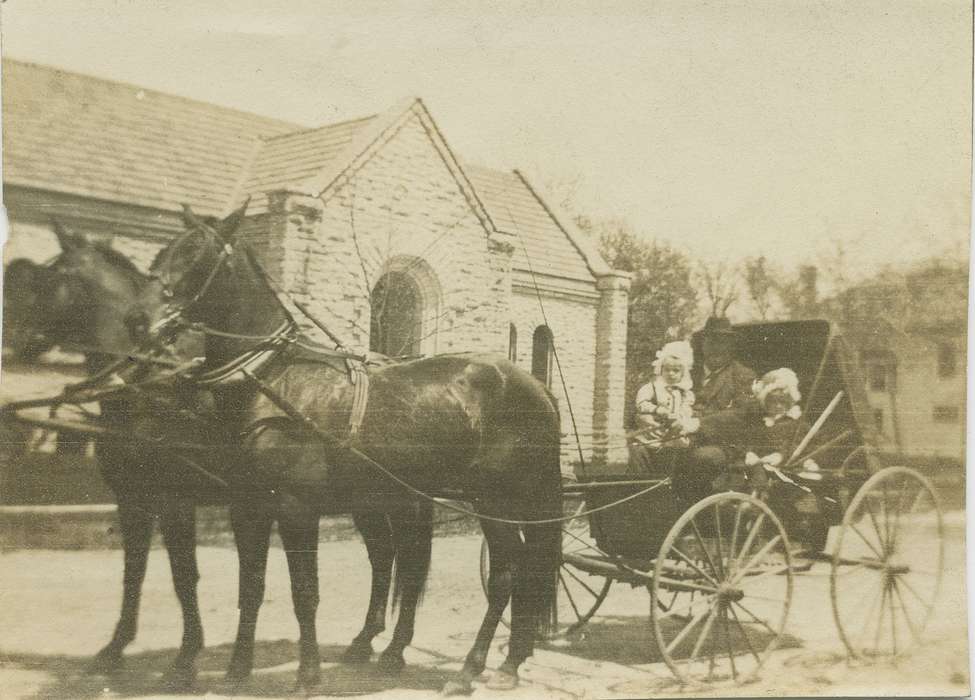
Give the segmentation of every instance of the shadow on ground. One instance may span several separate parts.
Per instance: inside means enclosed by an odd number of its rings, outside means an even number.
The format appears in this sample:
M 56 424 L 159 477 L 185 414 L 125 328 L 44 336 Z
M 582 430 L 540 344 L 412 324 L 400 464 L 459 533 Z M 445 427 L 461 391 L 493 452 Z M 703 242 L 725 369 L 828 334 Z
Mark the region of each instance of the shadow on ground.
M 625 665 L 636 665 L 663 662 L 648 618 L 635 616 L 615 616 L 605 615 L 597 618 L 584 627 L 580 635 L 570 639 L 556 640 L 545 645 L 554 651 L 594 661 L 608 661 Z M 762 649 L 770 640 L 772 635 L 755 625 L 747 625 L 748 639 L 755 649 Z M 670 620 L 668 626 L 662 631 L 665 641 L 675 638 L 683 625 L 676 620 Z M 785 633 L 780 640 L 778 648 L 798 648 L 803 645 L 799 638 Z M 694 643 L 694 635 L 692 634 L 676 648 L 677 656 L 689 654 Z M 743 652 L 748 648 L 742 637 L 733 641 L 736 651 Z M 701 653 L 708 653 L 707 643 Z
M 127 655 L 122 669 L 109 676 L 87 674 L 90 657 L 52 656 L 24 654 L 0 655 L 0 664 L 49 674 L 50 680 L 40 686 L 34 697 L 55 700 L 80 700 L 105 697 L 107 692 L 117 697 L 167 694 L 160 677 L 177 652 L 174 648 Z M 199 675 L 194 685 L 184 696 L 196 696 L 208 693 L 237 697 L 280 697 L 294 694 L 298 651 L 295 641 L 280 640 L 256 643 L 254 675 L 246 683 L 235 685 L 224 681 L 223 675 L 230 659 L 232 645 L 228 644 L 205 649 L 199 656 L 197 666 Z M 323 663 L 321 683 L 307 694 L 332 696 L 361 695 L 397 688 L 438 692 L 449 676 L 449 672 L 430 667 L 408 666 L 394 677 L 379 671 L 374 664 L 360 665 L 344 665 L 339 662 L 344 646 L 322 645 L 320 649 Z

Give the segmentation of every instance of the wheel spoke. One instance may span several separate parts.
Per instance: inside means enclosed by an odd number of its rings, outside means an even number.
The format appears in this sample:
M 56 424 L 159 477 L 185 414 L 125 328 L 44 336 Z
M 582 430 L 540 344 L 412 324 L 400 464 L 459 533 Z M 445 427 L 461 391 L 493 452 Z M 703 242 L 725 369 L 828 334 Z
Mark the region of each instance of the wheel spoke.
M 673 652 L 692 630 L 703 618 L 711 612 L 709 607 L 696 615 L 685 625 L 674 639 L 667 646 L 665 651 L 670 656 Z
M 716 616 L 714 613 L 714 606 L 711 606 L 708 611 L 708 619 L 704 627 L 700 636 L 699 636 L 691 654 L 688 658 L 692 661 L 697 658 L 705 639 L 709 634 Z
M 864 506 L 869 516 L 874 529 L 878 537 L 879 544 L 882 551 L 886 552 L 886 540 L 880 531 L 880 527 L 871 505 L 870 498 L 864 498 L 862 503 Z M 884 555 L 875 549 L 874 551 L 877 553 L 878 557 L 882 559 Z M 855 525 L 851 522 L 851 526 L 855 529 Z
M 582 615 L 581 615 L 572 595 L 560 571 L 559 574 L 559 579 L 562 586 L 565 591 L 566 596 L 578 620 L 582 620 Z
M 753 567 L 753 565 L 759 562 L 777 545 L 782 541 L 782 535 L 777 535 L 767 542 L 749 561 L 748 564 L 737 573 L 733 583 L 736 584 L 744 578 Z
M 883 498 L 882 502 L 883 508 L 884 531 L 886 536 L 883 542 L 883 549 L 885 553 L 889 554 L 890 550 L 891 535 L 890 528 L 890 520 L 888 512 L 888 505 L 889 501 L 888 492 L 888 480 L 885 479 L 881 482 L 882 486 Z
M 863 626 L 860 631 L 857 637 L 857 643 L 855 648 L 859 651 L 862 647 L 862 641 L 867 633 L 869 632 L 870 622 L 873 616 L 874 609 L 880 599 L 879 594 L 874 592 L 874 595 L 871 599 L 870 605 L 866 609 Z M 881 587 L 881 592 L 884 590 Z
M 786 600 L 785 598 L 778 598 L 769 596 L 753 595 L 747 595 L 748 600 L 754 600 L 770 602 L 781 604 L 785 604 Z
M 670 548 L 676 554 L 699 574 L 708 580 L 712 585 L 716 587 L 719 585 L 716 580 L 703 571 L 700 567 L 686 555 L 682 552 L 675 545 Z
M 727 614 L 727 610 L 723 605 L 721 612 L 722 623 L 726 644 L 727 652 L 730 664 L 733 679 L 737 681 L 737 672 L 735 664 L 731 638 L 729 630 L 728 618 Z
M 729 553 L 728 554 L 730 567 L 735 562 L 736 554 L 736 549 L 738 533 L 741 517 L 742 507 L 745 503 L 740 503 L 736 506 L 734 524 L 731 537 Z
M 888 584 L 888 601 L 890 613 L 892 640 L 892 646 L 893 656 L 897 657 L 897 633 L 893 595 L 893 585 L 892 582 Z
M 782 565 L 782 566 L 767 570 L 752 576 L 746 576 L 741 580 L 737 581 L 733 584 L 741 588 L 767 577 L 780 574 L 789 570 L 790 567 L 786 565 Z
M 897 543 L 899 538 L 901 508 L 905 495 L 910 483 L 906 477 L 902 479 L 900 490 L 897 497 L 892 537 L 890 545 L 890 552 L 893 554 L 896 550 Z
M 729 609 L 734 617 L 735 623 L 738 627 L 751 653 L 759 666 L 762 662 L 758 654 L 755 650 L 748 635 L 746 628 L 742 624 L 733 606 L 729 606 Z
M 706 559 L 711 570 L 716 578 L 722 578 L 722 577 L 715 565 L 701 535 L 695 519 L 696 516 L 691 518 L 690 523 L 693 529 L 696 538 L 704 553 Z
M 564 571 L 576 581 L 581 586 L 586 589 L 594 599 L 599 599 L 599 594 L 590 587 L 586 582 L 567 566 L 563 566 Z
M 874 643 L 873 648 L 875 652 L 879 652 L 880 646 L 880 638 L 882 630 L 885 609 L 884 604 L 886 600 L 888 592 L 888 584 L 885 582 L 882 594 L 878 619 L 877 630 L 874 636 Z
M 897 596 L 900 602 L 903 615 L 906 623 L 910 631 L 915 642 L 920 642 L 921 634 L 910 617 L 905 600 L 904 599 L 897 582 L 895 581 L 893 589 Z
M 739 601 L 734 601 L 733 604 L 738 606 L 756 622 L 760 624 L 775 637 L 778 637 L 779 633 L 772 628 L 766 621 L 759 617 L 753 612 Z
M 904 585 L 907 591 L 911 593 L 924 607 L 927 614 L 933 606 L 933 602 L 926 601 L 904 577 L 899 577 L 898 582 Z
M 878 561 L 883 561 L 884 557 L 876 548 L 863 534 L 851 520 L 848 524 L 850 528 L 854 532 L 864 541 L 877 557 Z
M 716 546 L 718 561 L 720 568 L 720 575 L 722 579 L 726 579 L 727 575 L 725 571 L 725 562 L 721 544 L 723 535 L 722 533 L 719 504 L 721 502 L 716 502 L 713 507 L 714 509 L 714 516 L 716 528 Z
M 754 540 L 761 528 L 765 518 L 765 512 L 761 511 L 749 531 L 745 541 L 735 561 L 735 567 L 736 571 L 740 569 L 741 563 L 750 550 Z

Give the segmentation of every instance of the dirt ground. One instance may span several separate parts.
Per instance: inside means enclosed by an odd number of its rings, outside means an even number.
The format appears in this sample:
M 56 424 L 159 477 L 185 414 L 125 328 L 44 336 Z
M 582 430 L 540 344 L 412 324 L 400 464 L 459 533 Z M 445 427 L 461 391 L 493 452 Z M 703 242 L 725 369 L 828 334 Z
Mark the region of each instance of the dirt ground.
M 615 698 L 684 696 L 853 695 L 966 695 L 969 691 L 964 564 L 963 513 L 948 513 L 947 577 L 936 615 L 926 634 L 929 643 L 897 664 L 852 665 L 845 660 L 830 612 L 828 566 L 820 564 L 798 578 L 786 642 L 763 669 L 759 680 L 748 685 L 720 684 L 689 689 L 676 685 L 655 649 L 648 622 L 649 598 L 646 590 L 618 583 L 580 641 L 564 646 L 541 648 L 523 667 L 521 688 L 505 693 L 475 687 L 474 698 Z M 145 587 L 138 640 L 130 646 L 125 670 L 110 678 L 84 675 L 86 661 L 110 637 L 120 602 L 122 559 L 121 551 L 8 550 L 0 554 L 0 698 L 160 697 L 159 678 L 179 642 L 180 619 L 164 551 L 153 550 Z M 407 650 L 408 667 L 398 678 L 385 677 L 370 667 L 347 667 L 338 663 L 339 654 L 358 630 L 368 599 L 369 567 L 364 549 L 356 539 L 320 544 L 322 602 L 317 616 L 323 663 L 322 697 L 354 695 L 365 698 L 421 698 L 435 696 L 445 679 L 459 669 L 485 608 L 478 577 L 479 537 L 467 536 L 440 537 L 435 541 L 433 567 L 413 646 Z M 257 672 L 246 688 L 230 688 L 221 680 L 236 627 L 236 555 L 232 548 L 206 547 L 199 551 L 201 570 L 200 595 L 207 646 L 200 658 L 200 675 L 193 693 L 211 698 L 290 696 L 293 691 L 297 635 L 283 551 L 276 547 L 271 554 L 266 599 L 258 626 Z M 488 666 L 500 664 L 506 636 L 498 634 Z M 376 643 L 377 650 L 389 638 L 384 635 Z

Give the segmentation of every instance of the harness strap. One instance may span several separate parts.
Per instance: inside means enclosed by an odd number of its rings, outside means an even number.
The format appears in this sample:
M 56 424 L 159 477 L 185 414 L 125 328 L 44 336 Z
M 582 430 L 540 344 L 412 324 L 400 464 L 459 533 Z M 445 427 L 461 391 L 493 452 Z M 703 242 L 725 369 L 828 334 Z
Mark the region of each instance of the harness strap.
M 349 425 L 349 441 L 355 441 L 364 419 L 368 402 L 369 384 L 369 376 L 362 362 L 346 360 L 350 382 L 353 387 L 353 397 Z

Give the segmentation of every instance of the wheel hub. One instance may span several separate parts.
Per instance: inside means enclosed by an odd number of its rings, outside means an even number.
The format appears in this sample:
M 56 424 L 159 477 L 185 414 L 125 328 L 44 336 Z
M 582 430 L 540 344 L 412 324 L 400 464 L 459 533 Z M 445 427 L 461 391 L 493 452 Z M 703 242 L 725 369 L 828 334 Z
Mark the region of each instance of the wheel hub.
M 719 587 L 717 593 L 717 598 L 723 602 L 738 602 L 744 598 L 744 591 L 740 588 L 728 583 L 722 583 Z

